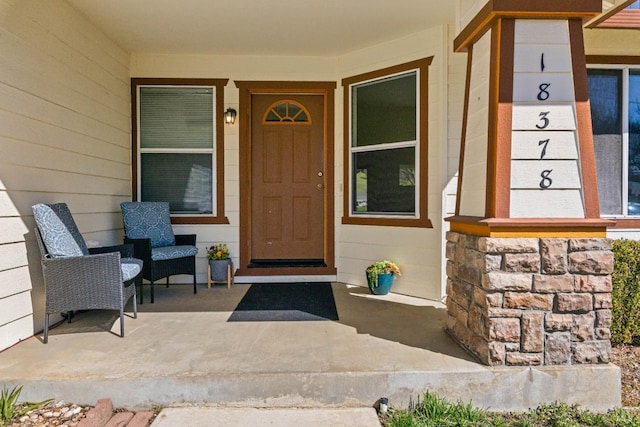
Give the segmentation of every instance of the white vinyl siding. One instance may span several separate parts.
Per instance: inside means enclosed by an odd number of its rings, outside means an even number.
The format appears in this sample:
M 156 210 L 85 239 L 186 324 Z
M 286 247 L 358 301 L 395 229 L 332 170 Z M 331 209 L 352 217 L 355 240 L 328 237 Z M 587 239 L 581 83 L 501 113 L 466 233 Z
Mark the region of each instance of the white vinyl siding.
M 491 31 L 488 31 L 478 42 L 474 47 L 470 81 L 470 88 L 467 125 L 465 138 L 464 171 L 461 184 L 460 215 L 467 216 L 477 216 L 481 217 L 485 216 L 486 182 L 487 173 L 486 169 L 488 142 L 489 87 L 490 51 Z
M 107 244 L 120 243 L 122 227 L 118 204 L 131 198 L 129 56 L 62 0 L 50 0 L 38 2 L 2 0 L 0 4 L 0 114 L 0 172 L 0 349 L 6 348 L 42 329 L 43 323 L 43 283 L 37 246 L 33 234 L 34 223 L 31 208 L 36 203 L 67 202 L 85 239 Z
M 433 228 L 422 228 L 364 225 L 340 225 L 336 231 L 336 246 L 338 273 L 338 280 L 346 283 L 366 286 L 365 268 L 374 261 L 385 259 L 394 260 L 400 267 L 403 274 L 394 281 L 393 292 L 439 300 L 443 295 L 441 285 L 442 268 L 441 243 L 442 192 L 447 153 L 441 141 L 447 141 L 446 90 L 447 57 L 452 41 L 449 37 L 450 32 L 448 26 L 439 26 L 396 40 L 367 48 L 340 58 L 340 77 L 352 76 L 421 58 L 433 56 L 433 60 L 429 68 L 428 95 L 428 187 L 421 189 L 420 196 L 428 200 L 428 218 L 437 220 L 433 222 Z M 347 191 L 348 184 L 341 181 L 342 174 L 343 142 L 336 137 L 336 162 L 337 190 L 336 214 L 339 219 L 343 214 L 342 209 L 343 191 Z M 338 114 L 341 125 L 342 111 Z

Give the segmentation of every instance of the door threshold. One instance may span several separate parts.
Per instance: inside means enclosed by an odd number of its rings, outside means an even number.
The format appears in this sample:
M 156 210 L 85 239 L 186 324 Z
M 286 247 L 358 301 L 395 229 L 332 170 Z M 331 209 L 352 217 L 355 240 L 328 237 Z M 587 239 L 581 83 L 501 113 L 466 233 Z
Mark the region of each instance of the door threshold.
M 234 283 L 283 283 L 306 282 L 337 282 L 337 275 L 278 275 L 276 276 L 234 276 Z
M 327 267 L 327 265 L 324 261 L 324 259 L 254 259 L 253 258 L 247 268 L 284 268 L 288 267 L 295 268 L 302 268 L 307 267 L 318 268 Z

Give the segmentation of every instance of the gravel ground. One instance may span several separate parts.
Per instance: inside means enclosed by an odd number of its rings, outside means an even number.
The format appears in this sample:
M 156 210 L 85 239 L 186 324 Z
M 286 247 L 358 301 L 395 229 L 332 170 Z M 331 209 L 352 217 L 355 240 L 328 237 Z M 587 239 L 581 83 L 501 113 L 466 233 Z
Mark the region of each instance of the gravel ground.
M 57 426 L 76 427 L 80 421 L 86 414 L 93 406 L 81 406 L 73 404 L 68 404 L 63 401 L 56 402 L 50 402 L 35 409 L 22 416 L 14 418 L 14 420 L 7 425 L 13 427 Z
M 621 368 L 622 374 L 622 405 L 625 407 L 640 407 L 640 347 L 636 346 L 619 346 L 613 348 L 612 357 L 612 362 Z
M 7 427 L 51 427 L 55 426 L 62 427 L 76 427 L 79 423 L 94 406 L 83 406 L 72 404 L 68 404 L 63 401 L 56 401 L 47 403 L 36 408 L 24 415 L 14 418 L 11 422 L 7 424 Z M 157 414 L 155 414 L 149 421 L 148 426 L 152 423 Z M 126 411 L 123 409 L 115 409 L 116 412 Z M 4 425 L 0 421 L 0 426 Z
M 8 426 L 15 427 L 31 427 L 58 426 L 75 427 L 93 406 L 81 406 L 73 404 L 68 404 L 62 401 L 48 403 L 39 407 L 20 417 L 13 420 Z M 640 407 L 640 346 L 619 346 L 612 349 L 612 361 L 622 369 L 622 406 L 627 407 Z

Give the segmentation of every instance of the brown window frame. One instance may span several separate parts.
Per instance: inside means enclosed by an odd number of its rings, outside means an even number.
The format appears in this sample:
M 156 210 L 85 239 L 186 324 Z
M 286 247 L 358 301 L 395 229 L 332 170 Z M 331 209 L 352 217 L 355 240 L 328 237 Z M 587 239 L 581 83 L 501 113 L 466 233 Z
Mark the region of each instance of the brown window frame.
M 428 69 L 434 57 L 429 57 L 342 79 L 344 94 L 343 98 L 344 124 L 343 138 L 344 158 L 343 198 L 344 207 L 343 211 L 342 224 L 406 227 L 433 228 L 432 222 L 428 218 L 428 74 Z M 419 135 L 415 145 L 419 148 L 418 166 L 420 171 L 419 180 L 419 191 L 416 196 L 419 198 L 418 211 L 414 217 L 404 217 L 396 215 L 371 214 L 365 217 L 352 214 L 350 201 L 352 194 L 351 175 L 350 171 L 352 138 L 351 131 L 351 87 L 363 82 L 382 79 L 388 76 L 412 71 L 419 70 L 418 84 L 420 96 L 418 101 L 419 109 L 418 123 Z
M 619 66 L 611 68 L 614 69 L 632 68 L 636 69 L 640 68 L 640 56 L 608 55 L 586 55 L 586 63 L 588 68 L 599 68 L 599 66 L 606 66 L 604 68 L 608 68 L 607 65 Z M 612 215 L 601 215 L 601 218 L 615 221 L 614 225 L 609 226 L 609 228 L 616 229 L 636 229 L 640 228 L 640 216 L 634 216 L 619 214 L 614 214 Z
M 171 216 L 171 222 L 175 224 L 229 224 L 229 219 L 225 216 L 224 173 L 224 92 L 228 79 L 200 79 L 178 78 L 131 78 L 131 83 L 132 151 L 132 198 L 135 202 L 138 198 L 138 140 L 137 118 L 138 96 L 138 87 L 146 85 L 165 86 L 212 86 L 216 87 L 215 108 L 216 126 L 215 139 L 216 187 L 216 199 L 213 203 L 217 206 L 215 215 L 189 215 Z

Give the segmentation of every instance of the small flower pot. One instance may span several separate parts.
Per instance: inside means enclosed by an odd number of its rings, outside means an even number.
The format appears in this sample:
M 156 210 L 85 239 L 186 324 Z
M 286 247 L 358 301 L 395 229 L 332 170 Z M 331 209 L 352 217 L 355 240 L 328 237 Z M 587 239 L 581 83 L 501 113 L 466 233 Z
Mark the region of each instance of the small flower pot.
M 378 282 L 378 286 L 374 286 L 372 282 L 367 275 L 367 282 L 370 290 L 372 294 L 377 295 L 385 295 L 389 293 L 393 284 L 394 274 L 392 273 L 387 273 L 385 274 L 378 274 L 377 276 Z
M 226 259 L 222 260 L 208 260 L 209 268 L 208 287 L 210 287 L 212 282 L 226 282 L 229 288 L 232 283 L 233 279 L 233 271 L 232 273 L 233 265 L 231 259 Z

